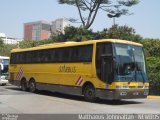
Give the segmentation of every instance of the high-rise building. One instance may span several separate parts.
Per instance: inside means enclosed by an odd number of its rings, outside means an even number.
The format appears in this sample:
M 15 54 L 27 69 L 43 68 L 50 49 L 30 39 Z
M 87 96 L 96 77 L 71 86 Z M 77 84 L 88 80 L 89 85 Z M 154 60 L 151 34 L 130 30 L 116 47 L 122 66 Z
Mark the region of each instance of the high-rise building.
M 56 34 L 60 34 L 60 33 L 64 34 L 64 29 L 67 25 L 68 27 L 68 21 L 62 18 L 58 19 L 55 19 L 57 20 L 51 22 L 43 21 L 38 21 L 34 22 L 24 23 L 24 39 L 27 40 L 39 40 L 48 39 L 52 33 L 53 34 L 56 35 Z
M 24 39 L 27 40 L 39 40 L 48 39 L 50 37 L 51 31 L 51 22 L 43 21 L 38 21 L 34 22 L 24 23 Z
M 64 34 L 64 29 L 67 25 L 68 27 L 68 21 L 65 19 L 62 18 L 58 19 L 54 20 L 56 21 L 52 21 L 52 25 L 51 29 L 52 27 L 51 31 L 52 29 L 52 34 L 60 34 L 60 33 Z
M 0 37 L 3 41 L 5 44 L 20 44 L 18 43 L 24 39 L 15 38 L 11 37 L 7 37 L 5 33 L 0 33 Z

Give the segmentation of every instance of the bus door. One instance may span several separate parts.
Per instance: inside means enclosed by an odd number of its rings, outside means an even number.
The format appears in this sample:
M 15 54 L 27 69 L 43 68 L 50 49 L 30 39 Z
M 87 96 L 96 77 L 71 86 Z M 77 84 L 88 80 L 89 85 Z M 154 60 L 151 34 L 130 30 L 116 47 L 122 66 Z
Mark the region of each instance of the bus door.
M 113 61 L 111 56 L 102 56 L 101 69 L 102 67 L 101 72 L 101 79 L 107 83 L 107 84 L 111 84 L 113 80 Z

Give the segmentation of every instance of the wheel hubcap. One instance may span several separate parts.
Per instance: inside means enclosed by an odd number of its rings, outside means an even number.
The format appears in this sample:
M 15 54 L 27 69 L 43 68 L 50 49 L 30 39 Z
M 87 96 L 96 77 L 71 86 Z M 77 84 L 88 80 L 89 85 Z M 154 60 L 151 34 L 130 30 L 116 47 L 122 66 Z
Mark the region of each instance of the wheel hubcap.
M 35 90 L 35 84 L 32 82 L 30 85 L 30 90 L 33 91 Z
M 88 91 L 88 95 L 91 96 L 92 96 L 92 91 Z

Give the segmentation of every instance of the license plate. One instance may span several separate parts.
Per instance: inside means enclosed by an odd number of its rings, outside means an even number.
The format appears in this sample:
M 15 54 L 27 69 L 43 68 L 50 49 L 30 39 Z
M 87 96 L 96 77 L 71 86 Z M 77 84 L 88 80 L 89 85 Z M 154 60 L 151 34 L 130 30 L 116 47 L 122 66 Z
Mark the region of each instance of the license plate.
M 133 95 L 139 95 L 139 93 L 137 92 L 133 92 Z

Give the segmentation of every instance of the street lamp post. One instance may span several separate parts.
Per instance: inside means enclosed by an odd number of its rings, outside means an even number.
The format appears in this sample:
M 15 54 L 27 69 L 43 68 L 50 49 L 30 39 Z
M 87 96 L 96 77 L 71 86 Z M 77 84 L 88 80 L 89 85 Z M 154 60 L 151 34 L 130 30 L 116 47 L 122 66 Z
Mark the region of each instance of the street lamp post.
M 107 14 L 107 15 L 109 18 L 113 18 L 113 24 L 115 27 L 115 20 L 116 16 L 117 18 L 121 16 L 123 14 L 121 13 L 117 13 L 115 14 Z

